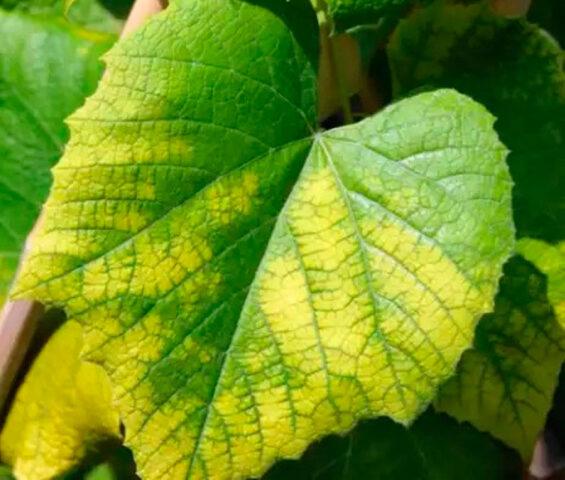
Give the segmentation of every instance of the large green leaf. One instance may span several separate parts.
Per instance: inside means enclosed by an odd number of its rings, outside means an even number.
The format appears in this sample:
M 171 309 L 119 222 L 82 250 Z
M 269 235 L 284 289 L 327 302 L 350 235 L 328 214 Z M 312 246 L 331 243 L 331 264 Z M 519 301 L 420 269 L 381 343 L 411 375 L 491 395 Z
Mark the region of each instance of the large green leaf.
M 427 94 L 403 101 L 357 126 L 316 134 L 316 19 L 307 1 L 178 0 L 107 54 L 108 70 L 97 93 L 69 121 L 72 133 L 66 153 L 55 169 L 55 182 L 35 244 L 21 274 L 16 294 L 65 307 L 69 316 L 85 325 L 87 357 L 102 363 L 110 375 L 131 448 L 144 478 L 243 478 L 260 474 L 277 458 L 299 455 L 312 440 L 328 433 L 348 430 L 360 417 L 388 415 L 406 424 L 424 409 L 470 343 L 477 319 L 491 307 L 501 267 L 512 247 L 509 174 L 504 160 L 507 153 L 492 129 L 493 118 L 483 107 L 451 90 Z
M 521 478 L 522 465 L 518 455 L 488 435 L 477 431 L 469 425 L 462 425 L 445 415 L 427 411 L 408 429 L 388 419 L 380 419 L 362 423 L 345 437 L 332 436 L 310 447 L 300 461 L 289 461 L 278 463 L 262 480 L 365 480 L 406 480 L 410 479 L 425 480 L 515 480 Z
M 389 47 L 389 55 L 394 77 L 396 96 L 402 95 L 413 89 L 427 86 L 455 88 L 484 104 L 498 119 L 496 126 L 502 140 L 510 148 L 509 163 L 515 186 L 513 199 L 515 220 L 519 237 L 539 238 L 549 241 L 565 239 L 565 138 L 565 80 L 562 50 L 545 32 L 523 20 L 507 20 L 491 16 L 487 5 L 459 6 L 446 6 L 444 2 L 437 2 L 434 6 L 420 11 L 400 24 Z
M 111 39 L 76 29 L 55 20 L 34 19 L 21 14 L 0 12 L 0 86 L 0 201 L 0 304 L 3 300 L 15 270 L 23 243 L 47 194 L 51 181 L 49 170 L 60 156 L 69 133 L 63 121 L 66 116 L 77 108 L 94 88 L 101 73 L 101 65 L 98 61 L 99 55 L 109 47 Z
M 461 420 L 468 420 L 481 430 L 486 430 L 520 451 L 523 457 L 527 459 L 531 456 L 536 438 L 543 428 L 546 416 L 551 407 L 553 395 L 561 366 L 565 358 L 565 333 L 559 324 L 547 298 L 547 283 L 545 277 L 529 263 L 520 257 L 515 257 L 506 264 L 494 312 L 485 316 L 478 325 L 473 349 L 464 353 L 459 366 L 457 375 L 446 384 L 436 402 L 437 407 Z
M 0 459 L 12 466 L 14 475 L 20 480 L 49 480 L 67 471 L 81 461 L 95 444 L 109 438 L 120 438 L 118 413 L 112 407 L 110 381 L 100 366 L 81 361 L 79 357 L 82 347 L 82 328 L 74 322 L 67 322 L 55 333 L 38 356 L 15 397 L 0 436 Z

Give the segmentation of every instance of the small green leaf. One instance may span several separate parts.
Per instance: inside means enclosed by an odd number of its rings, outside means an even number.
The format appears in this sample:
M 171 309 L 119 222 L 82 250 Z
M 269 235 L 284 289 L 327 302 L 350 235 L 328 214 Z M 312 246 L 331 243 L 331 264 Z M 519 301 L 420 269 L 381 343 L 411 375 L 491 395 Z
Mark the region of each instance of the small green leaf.
M 49 480 L 77 465 L 96 443 L 111 438 L 119 438 L 119 418 L 112 406 L 110 381 L 100 366 L 84 362 L 79 358 L 83 343 L 81 327 L 74 322 L 66 322 L 48 342 L 35 361 L 16 395 L 0 436 L 0 458 L 12 467 L 17 480 Z
M 558 322 L 547 298 L 547 286 L 545 277 L 529 263 L 520 257 L 514 257 L 505 266 L 500 288 L 496 301 L 494 313 L 486 315 L 479 323 L 473 349 L 464 353 L 459 366 L 457 375 L 444 386 L 436 402 L 437 408 L 461 420 L 469 421 L 482 431 L 487 431 L 519 450 L 526 460 L 531 457 L 536 438 L 543 428 L 546 416 L 552 404 L 552 399 L 561 366 L 565 358 L 565 334 Z
M 262 480 L 310 480 L 314 479 L 333 480 L 406 480 L 410 479 L 427 480 L 502 480 L 517 479 L 521 477 L 522 465 L 518 455 L 488 435 L 477 431 L 468 424 L 458 424 L 453 418 L 427 410 L 408 430 L 388 419 L 375 420 L 362 423 L 345 437 L 331 436 L 311 446 L 299 461 L 289 461 L 278 463 Z
M 513 245 L 510 199 L 511 185 L 503 147 L 492 128 L 493 117 L 481 106 L 454 91 L 439 91 L 408 99 L 361 123 L 335 131 L 316 133 L 316 62 L 319 54 L 315 15 L 307 1 L 178 0 L 107 54 L 108 70 L 96 94 L 69 120 L 72 136 L 64 156 L 55 169 L 55 180 L 44 218 L 18 283 L 18 297 L 33 297 L 65 308 L 69 316 L 85 326 L 87 356 L 103 365 L 111 377 L 127 437 L 143 478 L 205 478 L 212 472 L 217 479 L 257 477 L 278 458 L 296 456 L 321 435 L 349 430 L 360 417 L 388 415 L 407 424 L 426 407 L 470 343 L 477 319 L 491 308 L 501 268 Z
M 16 268 L 23 243 L 36 218 L 48 191 L 51 181 L 50 168 L 60 158 L 69 131 L 62 121 L 94 90 L 102 70 L 98 57 L 110 46 L 111 38 L 88 34 L 55 20 L 36 19 L 19 13 L 7 13 L 0 11 L 0 91 L 0 202 L 2 206 L 0 210 L 0 305 L 3 301 Z
M 400 96 L 415 88 L 430 87 L 443 87 L 454 88 L 484 104 L 498 119 L 496 126 L 503 142 L 511 151 L 508 160 L 513 180 L 516 184 L 513 193 L 514 217 L 519 237 L 531 237 L 553 242 L 565 239 L 565 126 L 565 80 L 562 50 L 548 34 L 523 20 L 507 20 L 492 16 L 487 5 L 451 6 L 439 1 L 433 6 L 419 11 L 400 24 L 388 49 L 394 79 L 396 95 Z
M 559 243 L 555 245 L 551 245 L 541 241 L 532 239 L 521 239 L 517 245 L 517 251 L 525 258 L 531 262 L 542 272 L 547 276 L 548 291 L 547 293 L 548 299 L 554 310 L 558 321 L 565 331 L 565 241 Z

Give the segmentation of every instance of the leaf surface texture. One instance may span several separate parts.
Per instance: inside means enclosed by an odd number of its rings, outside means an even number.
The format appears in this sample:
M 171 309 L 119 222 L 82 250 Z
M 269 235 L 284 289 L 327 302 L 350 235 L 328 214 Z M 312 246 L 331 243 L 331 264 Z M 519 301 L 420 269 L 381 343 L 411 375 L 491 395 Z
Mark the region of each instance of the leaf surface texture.
M 104 365 L 111 378 L 127 437 L 143 478 L 245 478 L 262 474 L 278 457 L 297 457 L 316 437 L 349 430 L 361 417 L 387 415 L 406 424 L 423 411 L 471 341 L 475 323 L 490 308 L 502 266 L 512 247 L 509 174 L 505 162 L 506 151 L 492 129 L 493 116 L 470 99 L 448 89 L 407 99 L 354 126 L 323 133 L 316 132 L 316 19 L 308 2 L 178 0 L 107 54 L 108 70 L 97 93 L 70 119 L 71 141 L 55 172 L 55 181 L 37 241 L 22 270 L 17 294 L 61 306 L 86 329 L 86 356 Z

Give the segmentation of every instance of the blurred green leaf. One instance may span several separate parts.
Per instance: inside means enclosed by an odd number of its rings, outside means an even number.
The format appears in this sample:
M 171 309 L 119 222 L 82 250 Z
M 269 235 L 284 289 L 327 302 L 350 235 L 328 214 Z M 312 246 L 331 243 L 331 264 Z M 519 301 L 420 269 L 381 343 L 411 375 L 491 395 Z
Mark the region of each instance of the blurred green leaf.
M 121 22 L 114 17 L 98 0 L 0 0 L 0 8 L 35 15 L 47 16 L 65 18 L 77 25 L 91 30 L 115 34 L 118 33 L 121 27 Z
M 0 259 L 0 304 L 4 297 L 16 268 L 25 239 L 33 225 L 51 184 L 50 169 L 60 157 L 68 137 L 68 129 L 64 122 L 65 118 L 83 103 L 85 97 L 93 91 L 102 72 L 102 65 L 99 61 L 100 55 L 107 50 L 113 41 L 113 37 L 76 28 L 59 19 L 37 18 L 17 12 L 8 13 L 0 10 L 0 128 Z

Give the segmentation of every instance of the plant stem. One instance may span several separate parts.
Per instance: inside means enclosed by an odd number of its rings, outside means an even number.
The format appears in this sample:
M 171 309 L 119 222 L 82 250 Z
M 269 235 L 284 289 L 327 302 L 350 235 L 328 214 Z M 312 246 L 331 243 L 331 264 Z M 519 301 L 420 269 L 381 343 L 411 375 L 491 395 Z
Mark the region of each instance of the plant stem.
M 316 0 L 316 10 L 319 18 L 322 46 L 327 49 L 329 62 L 332 76 L 335 80 L 344 117 L 344 123 L 349 124 L 353 123 L 353 119 L 347 86 L 346 78 L 344 72 L 344 66 L 339 55 L 337 43 L 333 34 L 334 28 L 334 24 L 332 19 L 328 12 L 327 4 L 325 0 Z

